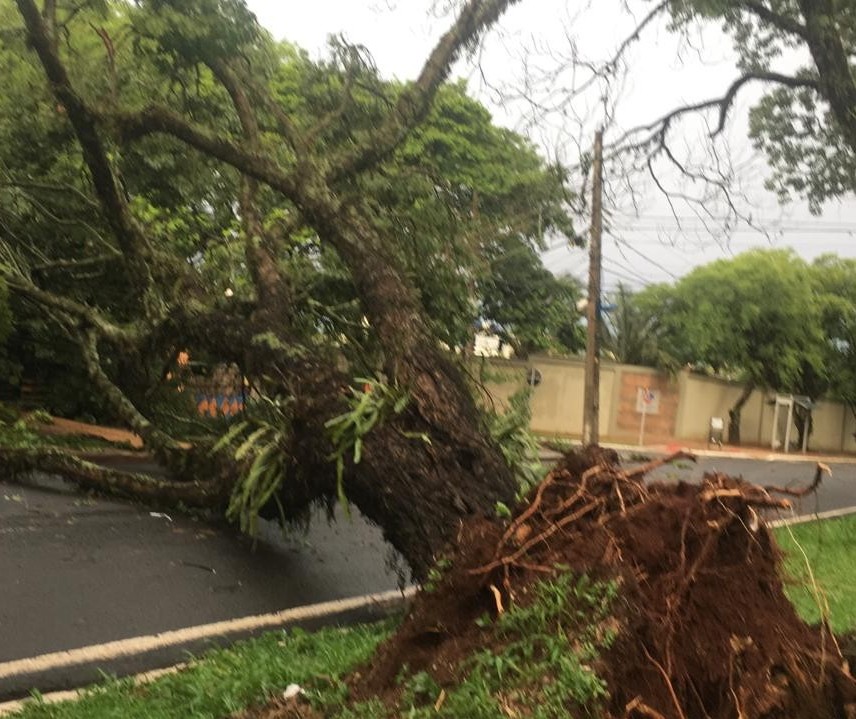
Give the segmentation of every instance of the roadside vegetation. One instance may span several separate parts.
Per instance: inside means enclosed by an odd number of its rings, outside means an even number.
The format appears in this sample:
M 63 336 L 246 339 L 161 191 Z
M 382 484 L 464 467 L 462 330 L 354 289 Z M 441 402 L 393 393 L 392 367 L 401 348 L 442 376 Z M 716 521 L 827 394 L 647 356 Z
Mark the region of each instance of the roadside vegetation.
M 785 555 L 786 592 L 805 621 L 814 625 L 826 617 L 834 633 L 839 634 L 856 632 L 856 515 L 840 518 L 777 528 L 775 532 L 777 540 Z
M 240 642 L 229 648 L 212 651 L 180 672 L 163 676 L 147 684 L 137 686 L 130 680 L 109 680 L 88 690 L 80 699 L 50 704 L 42 702 L 38 694 L 13 716 L 17 719 L 182 719 L 218 719 L 279 694 L 290 684 L 295 683 L 314 693 L 323 693 L 331 702 L 341 693 L 342 687 L 337 678 L 370 657 L 379 641 L 387 635 L 391 627 L 388 622 L 341 629 L 325 629 L 310 634 L 301 630 L 270 632 L 258 638 Z

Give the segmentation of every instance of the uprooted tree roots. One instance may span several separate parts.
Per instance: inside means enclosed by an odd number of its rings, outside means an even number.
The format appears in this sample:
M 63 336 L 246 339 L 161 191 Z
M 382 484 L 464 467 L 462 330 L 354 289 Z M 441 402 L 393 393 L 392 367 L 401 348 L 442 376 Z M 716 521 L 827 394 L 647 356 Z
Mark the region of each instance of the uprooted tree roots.
M 737 719 L 854 716 L 856 685 L 832 635 L 802 623 L 783 592 L 777 547 L 763 520 L 764 511 L 789 507 L 789 501 L 773 494 L 801 494 L 817 486 L 821 467 L 812 487 L 798 491 L 760 487 L 720 474 L 708 474 L 700 484 L 645 482 L 645 473 L 661 462 L 622 471 L 614 454 L 592 447 L 584 453 L 568 455 L 524 501 L 509 523 L 477 519 L 461 526 L 455 550 L 446 561 L 449 567 L 435 588 L 421 592 L 399 631 L 380 648 L 370 667 L 352 683 L 358 696 L 382 696 L 394 714 L 401 672 L 427 672 L 440 687 L 452 688 L 469 670 L 467 662 L 477 650 L 503 650 L 484 618 L 527 606 L 541 581 L 573 573 L 618 584 L 619 592 L 610 614 L 615 638 L 593 663 L 593 668 L 604 681 L 609 695 L 593 713 L 626 718 Z

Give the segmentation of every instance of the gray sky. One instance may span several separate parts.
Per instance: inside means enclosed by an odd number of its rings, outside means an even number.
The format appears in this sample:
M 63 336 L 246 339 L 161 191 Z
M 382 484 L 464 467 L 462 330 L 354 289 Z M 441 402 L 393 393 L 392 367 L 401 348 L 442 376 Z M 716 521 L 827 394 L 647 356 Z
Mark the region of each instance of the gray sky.
M 478 57 L 459 63 L 455 74 L 468 78 L 470 90 L 490 108 L 498 122 L 526 133 L 548 154 L 574 164 L 580 145 L 589 145 L 595 127 L 605 121 L 605 106 L 611 108 L 606 141 L 629 128 L 652 120 L 679 105 L 721 95 L 736 75 L 730 41 L 714 26 L 698 28 L 679 38 L 666 30 L 664 21 L 651 22 L 627 55 L 628 74 L 606 90 L 601 84 L 567 102 L 557 100 L 566 97 L 568 88 L 583 81 L 581 74 L 546 74 L 574 49 L 583 56 L 600 62 L 608 58 L 653 4 L 629 0 L 630 15 L 620 0 L 573 1 L 568 0 L 525 0 L 511 9 L 483 45 Z M 635 288 L 654 282 L 671 280 L 698 265 L 757 246 L 792 247 L 808 260 L 827 251 L 856 258 L 856 201 L 828 204 L 820 218 L 811 216 L 803 202 L 780 206 L 773 195 L 762 188 L 767 166 L 746 139 L 747 111 L 761 88 L 752 88 L 741 94 L 717 149 L 732 158 L 741 192 L 737 205 L 763 232 L 739 222 L 729 236 L 722 233 L 721 224 L 704 215 L 724 216 L 724 205 L 714 200 L 704 203 L 704 209 L 676 203 L 677 224 L 663 195 L 641 176 L 633 179 L 634 198 L 625 188 L 613 186 L 609 202 L 613 220 L 604 240 L 604 286 L 608 289 L 621 281 Z M 316 57 L 324 55 L 328 35 L 343 33 L 349 41 L 367 46 L 383 76 L 403 79 L 414 78 L 431 48 L 450 21 L 450 17 L 431 13 L 432 4 L 444 8 L 447 0 L 316 0 L 298 5 L 280 0 L 248 0 L 248 5 L 275 37 L 291 40 Z M 552 271 L 585 277 L 586 253 L 560 244 L 543 254 L 545 263 Z M 684 124 L 676 145 L 690 161 L 705 156 L 707 127 L 697 118 Z M 554 108 L 533 118 L 533 104 L 513 99 L 508 94 L 523 87 L 540 104 Z M 792 67 L 800 58 L 787 59 Z M 781 63 L 776 69 L 791 69 Z

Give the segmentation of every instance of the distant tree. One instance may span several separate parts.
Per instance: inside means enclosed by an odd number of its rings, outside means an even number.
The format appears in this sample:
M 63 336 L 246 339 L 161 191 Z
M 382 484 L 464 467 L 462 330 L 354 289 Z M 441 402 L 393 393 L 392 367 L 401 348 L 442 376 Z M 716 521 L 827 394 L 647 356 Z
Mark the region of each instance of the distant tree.
M 659 287 L 661 341 L 667 352 L 683 364 L 706 364 L 714 373 L 741 379 L 746 388 L 729 412 L 728 442 L 739 445 L 741 411 L 754 389 L 770 389 L 799 393 L 810 374 L 824 376 L 825 342 L 820 305 L 808 264 L 788 250 L 753 250 L 727 260 L 720 260 L 696 269 L 668 288 Z
M 668 286 L 652 286 L 635 294 L 620 282 L 615 291 L 606 297 L 610 308 L 602 314 L 603 340 L 603 349 L 615 362 L 675 370 L 675 359 L 668 352 L 662 340 L 662 327 L 661 322 L 663 293 L 668 291 Z
M 488 261 L 491 265 L 491 271 L 480 286 L 481 315 L 499 324 L 504 339 L 511 343 L 518 355 L 525 356 L 533 352 L 556 351 L 562 353 L 577 353 L 585 348 L 584 332 L 580 324 L 581 315 L 576 306 L 582 294 L 580 283 L 573 276 L 557 277 L 545 268 L 534 248 L 507 238 L 493 243 L 488 252 Z
M 825 388 L 830 396 L 847 404 L 856 417 L 856 260 L 842 258 L 829 254 L 818 257 L 811 266 L 812 274 L 820 306 L 822 327 L 825 338 Z

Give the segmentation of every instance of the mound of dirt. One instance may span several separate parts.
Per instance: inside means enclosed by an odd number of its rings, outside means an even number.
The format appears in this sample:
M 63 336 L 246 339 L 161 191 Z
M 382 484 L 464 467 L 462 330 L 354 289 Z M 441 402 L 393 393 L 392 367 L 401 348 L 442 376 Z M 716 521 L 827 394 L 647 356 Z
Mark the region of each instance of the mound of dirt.
M 478 619 L 489 611 L 494 617 L 516 603 L 524 606 L 535 582 L 569 571 L 618 582 L 621 588 L 616 614 L 617 638 L 601 659 L 596 673 L 608 683 L 607 713 L 615 718 L 806 719 L 856 716 L 856 683 L 831 633 L 810 628 L 798 617 L 784 593 L 779 573 L 780 555 L 762 517 L 765 510 L 787 507 L 789 501 L 774 497 L 774 488 L 761 488 L 721 474 L 708 474 L 700 484 L 645 483 L 644 474 L 668 459 L 623 471 L 615 454 L 592 447 L 583 453 L 569 454 L 523 502 L 509 523 L 476 519 L 462 527 L 438 587 L 420 593 L 402 626 L 380 649 L 370 665 L 352 682 L 356 699 L 379 695 L 394 707 L 402 666 L 412 673 L 427 671 L 440 686 L 453 686 L 466 670 L 466 659 L 494 636 Z

